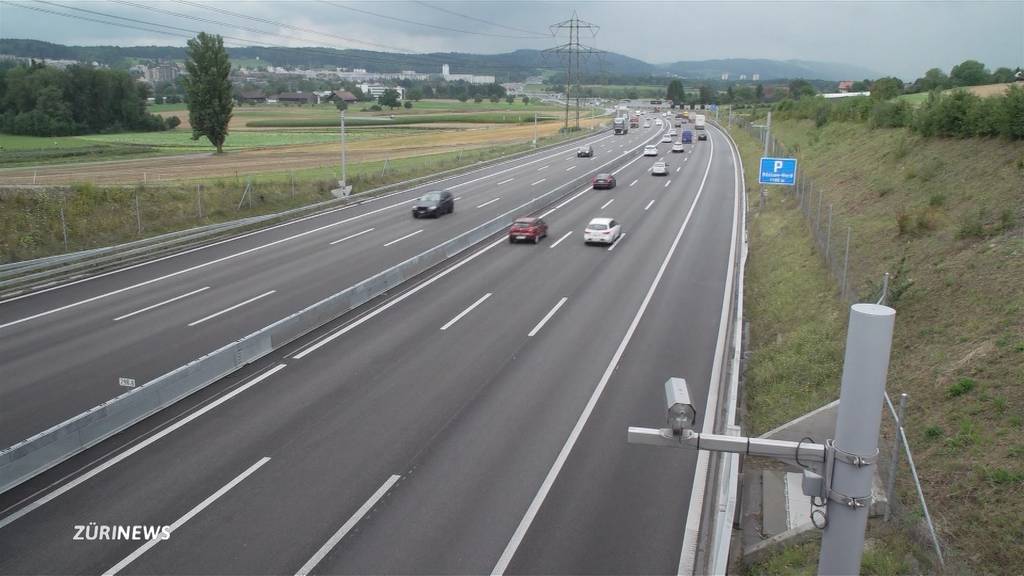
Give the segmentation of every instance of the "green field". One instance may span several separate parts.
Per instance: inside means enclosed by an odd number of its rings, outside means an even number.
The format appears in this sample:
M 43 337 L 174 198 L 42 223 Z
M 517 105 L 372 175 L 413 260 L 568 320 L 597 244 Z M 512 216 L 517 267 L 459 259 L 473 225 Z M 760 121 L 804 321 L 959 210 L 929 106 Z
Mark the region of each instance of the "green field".
M 443 123 L 467 123 L 471 124 L 492 123 L 517 123 L 534 122 L 535 113 L 515 112 L 488 112 L 486 113 L 452 114 L 432 114 L 395 116 L 394 118 L 353 116 L 346 117 L 346 126 L 392 126 Z M 335 126 L 339 121 L 335 118 L 328 118 L 316 119 L 283 118 L 281 119 L 253 120 L 246 123 L 247 127 L 255 128 L 280 127 L 310 127 L 308 128 Z M 553 120 L 555 116 L 538 116 L 539 121 Z

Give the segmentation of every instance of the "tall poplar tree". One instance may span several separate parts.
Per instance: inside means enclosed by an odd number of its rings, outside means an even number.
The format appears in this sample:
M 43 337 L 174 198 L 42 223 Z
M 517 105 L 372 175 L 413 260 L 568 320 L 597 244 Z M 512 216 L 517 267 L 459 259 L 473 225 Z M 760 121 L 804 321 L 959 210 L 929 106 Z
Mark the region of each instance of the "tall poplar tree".
M 218 153 L 223 152 L 223 145 L 228 133 L 228 125 L 233 111 L 232 89 L 229 77 L 231 67 L 221 36 L 202 32 L 188 42 L 186 68 L 188 74 L 183 81 L 188 99 L 189 117 L 192 128 L 192 139 L 197 140 L 205 135 L 216 148 Z

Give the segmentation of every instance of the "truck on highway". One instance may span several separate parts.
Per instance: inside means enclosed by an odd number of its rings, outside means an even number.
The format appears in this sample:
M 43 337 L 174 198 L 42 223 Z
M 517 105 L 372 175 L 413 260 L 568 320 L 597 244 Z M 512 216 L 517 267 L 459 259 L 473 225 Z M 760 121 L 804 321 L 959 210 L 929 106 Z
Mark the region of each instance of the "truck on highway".
M 693 133 L 689 130 L 684 130 L 681 135 L 681 142 L 684 144 L 691 144 L 693 141 Z
M 705 130 L 705 115 L 701 114 L 697 114 L 695 117 L 695 129 L 700 130 Z
M 613 127 L 615 135 L 623 135 L 628 133 L 629 127 L 628 121 L 625 116 L 621 116 L 613 119 Z
M 633 114 L 630 118 L 630 128 L 639 128 L 640 124 L 640 119 L 639 115 L 635 114 Z

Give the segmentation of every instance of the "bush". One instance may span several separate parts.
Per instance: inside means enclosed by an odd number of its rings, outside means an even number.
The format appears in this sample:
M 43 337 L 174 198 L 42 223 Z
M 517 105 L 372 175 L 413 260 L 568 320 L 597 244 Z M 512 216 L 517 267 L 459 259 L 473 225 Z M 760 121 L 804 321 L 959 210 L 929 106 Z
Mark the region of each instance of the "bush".
M 181 119 L 177 116 L 171 116 L 165 120 L 165 122 L 167 129 L 173 129 L 177 127 L 181 124 Z
M 381 111 L 382 109 L 383 108 L 379 105 L 375 104 L 371 106 L 370 106 L 369 110 L 372 111 Z
M 961 396 L 969 392 L 975 388 L 976 383 L 973 379 L 967 378 L 963 378 L 947 388 L 947 397 L 952 398 Z
M 405 101 L 404 100 L 403 107 L 406 109 L 410 109 L 414 106 L 413 105 L 412 101 L 407 101 L 409 100 Z

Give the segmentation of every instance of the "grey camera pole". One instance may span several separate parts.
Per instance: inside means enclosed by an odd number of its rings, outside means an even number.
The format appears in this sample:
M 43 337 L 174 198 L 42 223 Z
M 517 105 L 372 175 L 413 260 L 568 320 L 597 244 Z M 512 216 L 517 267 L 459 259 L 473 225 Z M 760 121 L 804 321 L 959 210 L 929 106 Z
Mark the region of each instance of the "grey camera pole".
M 827 507 L 828 523 L 823 532 L 818 574 L 839 575 L 859 574 L 870 501 L 873 472 L 877 462 L 879 429 L 896 311 L 886 306 L 861 303 L 852 305 L 845 353 L 835 437 L 832 443 L 835 450 L 831 465 L 831 492 Z

